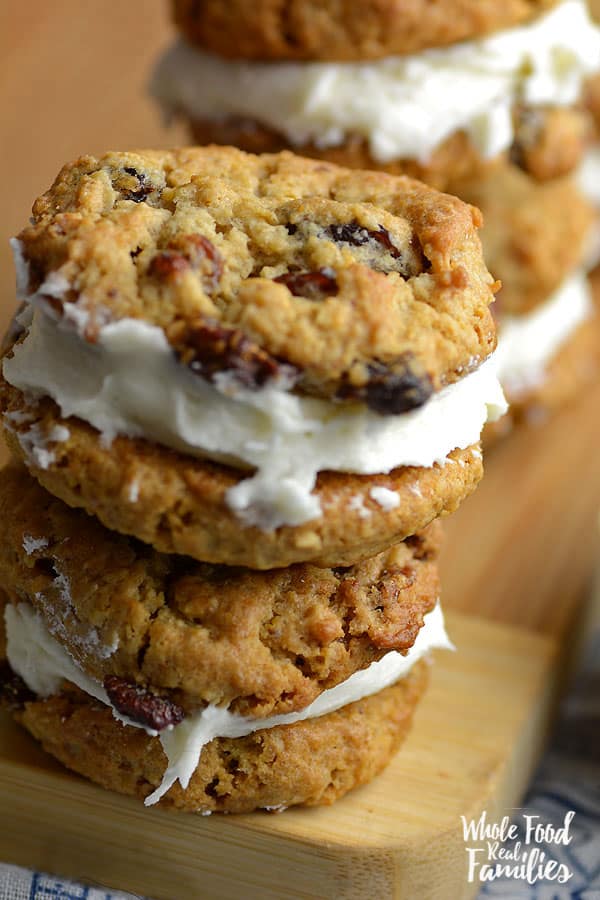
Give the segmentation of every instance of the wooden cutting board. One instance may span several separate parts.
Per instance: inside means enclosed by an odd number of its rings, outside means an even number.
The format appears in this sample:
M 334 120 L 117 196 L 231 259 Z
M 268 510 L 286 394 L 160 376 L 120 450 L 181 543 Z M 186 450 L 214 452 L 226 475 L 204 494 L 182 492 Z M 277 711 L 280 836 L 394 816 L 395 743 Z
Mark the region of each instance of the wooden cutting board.
M 544 740 L 563 671 L 585 617 L 582 603 L 598 552 L 597 515 L 600 505 L 600 385 L 545 427 L 521 432 L 491 453 L 482 487 L 449 522 L 443 562 L 444 600 L 457 653 L 437 653 L 430 689 L 418 712 L 413 733 L 385 774 L 328 809 L 288 810 L 284 814 L 202 818 L 143 809 L 137 802 L 104 791 L 61 769 L 6 717 L 0 717 L 0 859 L 169 900 L 204 898 L 392 898 L 455 900 L 472 896 L 478 887 L 466 882 L 466 859 L 460 816 L 477 816 L 485 808 L 493 819 L 518 804 Z M 32 201 L 50 182 L 64 161 L 83 153 L 139 146 L 169 146 L 185 141 L 182 130 L 164 130 L 143 92 L 151 62 L 170 39 L 166 0 L 147 0 L 142 4 L 105 0 L 101 5 L 69 0 L 32 0 L 25 4 L 0 4 L 0 106 L 3 110 L 3 140 L 0 144 L 3 211 L 0 223 L 0 326 L 4 325 L 13 307 L 13 277 L 6 240 L 26 222 Z

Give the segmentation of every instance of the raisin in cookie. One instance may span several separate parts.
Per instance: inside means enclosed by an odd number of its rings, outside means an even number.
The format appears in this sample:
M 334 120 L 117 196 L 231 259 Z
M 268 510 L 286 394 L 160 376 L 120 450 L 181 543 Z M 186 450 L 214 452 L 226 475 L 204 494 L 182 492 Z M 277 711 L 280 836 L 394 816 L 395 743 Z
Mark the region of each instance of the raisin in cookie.
M 418 405 L 434 390 L 451 383 L 490 354 L 496 343 L 489 313 L 493 282 L 483 263 L 478 236 L 479 214 L 470 207 L 415 182 L 378 173 L 358 173 L 283 153 L 256 157 L 226 147 L 157 152 L 109 154 L 101 159 L 85 157 L 65 167 L 48 193 L 35 202 L 32 223 L 19 234 L 25 288 L 62 327 L 75 327 L 83 340 L 94 346 L 102 329 L 128 318 L 161 329 L 177 361 L 214 384 L 226 376 L 253 389 L 278 376 L 290 379 L 296 392 L 343 401 L 360 399 L 386 412 L 380 393 L 390 394 L 391 413 Z
M 263 807 L 330 803 L 354 786 L 370 779 L 386 764 L 409 728 L 412 714 L 426 683 L 427 667 L 424 658 L 434 647 L 449 648 L 439 605 L 432 611 L 407 656 L 393 652 L 323 693 L 314 702 L 297 712 L 257 718 L 245 716 L 211 704 L 189 715 L 169 699 L 113 676 L 101 683 L 89 677 L 47 629 L 41 616 L 25 601 L 13 606 L 0 595 L 0 644 L 6 631 L 6 662 L 0 661 L 0 702 L 63 763 L 109 788 L 143 797 L 147 806 L 159 802 L 186 810 L 240 812 Z

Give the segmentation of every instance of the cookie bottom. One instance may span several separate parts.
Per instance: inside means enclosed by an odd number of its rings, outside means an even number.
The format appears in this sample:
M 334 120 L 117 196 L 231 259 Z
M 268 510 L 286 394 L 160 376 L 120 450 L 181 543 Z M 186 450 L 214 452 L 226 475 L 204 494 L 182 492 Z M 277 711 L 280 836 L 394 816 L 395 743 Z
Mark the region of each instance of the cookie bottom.
M 564 175 L 574 170 L 580 163 L 586 146 L 589 124 L 584 113 L 577 108 L 555 108 L 542 111 L 532 110 L 515 111 L 515 142 L 510 150 L 490 159 L 482 156 L 465 132 L 455 132 L 437 147 L 427 162 L 408 159 L 400 159 L 379 163 L 371 156 L 367 142 L 359 135 L 349 135 L 342 145 L 323 148 L 310 143 L 292 147 L 284 136 L 256 121 L 232 118 L 217 121 L 190 119 L 183 114 L 194 143 L 199 144 L 233 145 L 248 152 L 261 153 L 292 149 L 304 156 L 318 158 L 353 169 L 381 170 L 396 175 L 407 175 L 420 180 L 440 190 L 447 190 L 458 179 L 479 177 L 507 163 L 509 159 L 537 180 L 544 181 Z
M 118 436 L 109 447 L 104 446 L 97 431 L 77 418 L 62 419 L 57 406 L 47 398 L 31 404 L 21 392 L 0 378 L 0 402 L 5 413 L 4 421 L 6 441 L 13 455 L 27 466 L 32 475 L 50 492 L 72 507 L 82 507 L 110 529 L 135 537 L 165 553 L 173 552 L 203 561 L 259 569 L 281 568 L 300 561 L 326 567 L 355 564 L 424 529 L 436 517 L 452 513 L 477 485 L 484 471 L 478 445 L 451 452 L 444 466 L 422 467 L 399 467 L 386 474 L 360 475 L 337 472 L 320 472 L 315 490 L 324 514 L 304 524 L 265 531 L 254 526 L 240 527 L 240 520 L 226 503 L 226 492 L 240 482 L 240 473 L 225 466 L 181 454 L 145 440 Z M 398 494 L 398 504 L 386 508 L 373 499 L 370 492 L 378 486 Z M 44 446 L 50 441 L 50 451 L 42 461 L 27 450 L 32 436 Z M 52 444 L 52 436 L 60 429 L 69 435 L 66 440 Z
M 275 726 L 238 739 L 218 738 L 205 747 L 187 790 L 176 783 L 160 801 L 158 805 L 205 814 L 214 812 L 245 813 L 259 808 L 277 810 L 295 805 L 329 805 L 355 787 L 370 781 L 385 767 L 408 734 L 415 708 L 428 682 L 428 664 L 422 660 L 402 680 L 380 692 L 321 717 L 285 726 Z M 119 724 L 109 709 L 68 683 L 60 694 L 26 703 L 14 716 L 60 763 L 108 789 L 145 799 L 161 782 L 167 761 L 158 738 L 149 737 L 140 729 Z

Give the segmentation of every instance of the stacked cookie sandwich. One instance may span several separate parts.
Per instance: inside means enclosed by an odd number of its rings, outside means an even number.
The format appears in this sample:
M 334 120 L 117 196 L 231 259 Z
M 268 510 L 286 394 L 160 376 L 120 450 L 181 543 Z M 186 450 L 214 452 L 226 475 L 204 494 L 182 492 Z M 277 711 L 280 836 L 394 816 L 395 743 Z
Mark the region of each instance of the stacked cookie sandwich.
M 482 260 L 477 210 L 410 179 L 348 170 L 284 153 L 256 157 L 228 147 L 87 156 L 65 167 L 50 190 L 35 203 L 32 221 L 14 242 L 21 309 L 6 340 L 0 395 L 5 436 L 16 461 L 0 475 L 0 571 L 7 637 L 3 695 L 18 719 L 64 764 L 109 788 L 201 813 L 327 803 L 376 775 L 403 740 L 426 679 L 424 658 L 432 647 L 448 646 L 438 602 L 439 517 L 453 511 L 483 475 L 479 439 L 483 424 L 506 409 L 490 356 L 497 342 L 489 308 L 495 285 Z
M 599 350 L 598 327 L 586 272 L 594 262 L 592 210 L 573 178 L 590 141 L 590 117 L 582 102 L 585 80 L 600 69 L 600 30 L 591 20 L 584 0 L 497 3 L 492 0 L 454 0 L 444 4 L 415 1 L 409 4 L 295 0 L 279 15 L 269 0 L 234 2 L 173 0 L 174 17 L 182 36 L 157 65 L 151 88 L 167 113 L 185 116 L 197 141 L 233 144 L 254 151 L 292 147 L 307 155 L 355 166 L 411 174 L 480 206 L 484 215 L 483 239 L 486 263 L 503 285 L 498 301 L 500 375 L 510 400 L 512 419 L 530 418 L 563 402 L 597 371 Z

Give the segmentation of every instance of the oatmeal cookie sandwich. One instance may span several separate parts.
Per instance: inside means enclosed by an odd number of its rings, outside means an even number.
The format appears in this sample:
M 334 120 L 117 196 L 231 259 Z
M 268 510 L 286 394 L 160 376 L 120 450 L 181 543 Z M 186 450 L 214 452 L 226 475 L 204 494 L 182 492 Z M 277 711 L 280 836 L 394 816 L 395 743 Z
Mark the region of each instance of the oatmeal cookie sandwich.
M 599 259 L 599 228 L 584 197 L 600 205 L 595 129 L 600 107 L 600 33 L 583 0 L 497 3 L 477 0 L 443 3 L 357 3 L 351 4 L 298 2 L 287 4 L 284 16 L 270 3 L 172 0 L 172 11 L 181 39 L 161 58 L 150 87 L 167 114 L 185 117 L 196 140 L 231 143 L 246 149 L 269 150 L 291 147 L 307 154 L 349 165 L 411 174 L 481 207 L 486 225 L 482 236 L 487 266 L 504 285 L 495 309 L 499 324 L 501 379 L 513 408 L 502 429 L 517 421 L 536 419 L 579 393 L 598 371 L 598 328 L 586 275 Z M 576 183 L 564 180 L 569 173 L 578 174 Z
M 506 408 L 490 357 L 497 343 L 490 307 L 497 286 L 483 262 L 476 209 L 408 178 L 354 171 L 288 154 L 256 156 L 216 146 L 159 152 L 117 153 L 79 159 L 65 167 L 50 190 L 35 203 L 32 220 L 14 242 L 22 309 L 6 342 L 0 390 L 3 424 L 11 451 L 48 490 L 68 503 L 97 516 L 107 527 L 138 538 L 163 552 L 183 554 L 208 562 L 265 569 L 309 561 L 325 567 L 351 564 L 379 553 L 455 509 L 483 474 L 479 442 L 482 426 Z
M 347 567 L 321 568 L 305 563 L 265 572 L 200 563 L 188 557 L 164 555 L 134 539 L 108 531 L 98 521 L 47 493 L 24 469 L 13 465 L 0 472 L 0 576 L 7 659 L 0 669 L 0 699 L 48 751 L 68 767 L 113 790 L 142 797 L 145 801 L 205 813 L 328 803 L 380 772 L 405 737 L 427 678 L 427 653 L 434 647 L 449 647 L 438 602 L 439 587 L 436 563 L 440 537 L 439 522 L 366 561 Z

